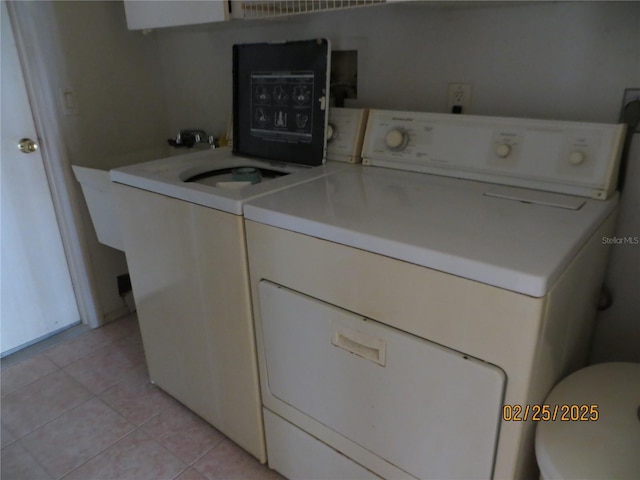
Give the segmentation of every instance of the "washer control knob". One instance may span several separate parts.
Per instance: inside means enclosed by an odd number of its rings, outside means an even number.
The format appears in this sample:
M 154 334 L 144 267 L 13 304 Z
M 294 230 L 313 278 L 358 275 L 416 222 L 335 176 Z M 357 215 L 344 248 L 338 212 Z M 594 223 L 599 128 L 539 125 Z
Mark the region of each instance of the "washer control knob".
M 499 144 L 496 148 L 496 155 L 501 158 L 505 158 L 509 156 L 511 152 L 511 146 L 508 144 Z
M 328 123 L 326 132 L 326 136 L 327 142 L 334 140 L 336 136 L 337 138 L 337 128 L 333 125 L 330 123 Z
M 385 138 L 385 142 L 387 147 L 392 150 L 403 150 L 406 146 L 408 142 L 408 138 L 407 133 L 399 129 L 391 129 L 387 134 Z
M 586 160 L 586 156 L 583 152 L 579 151 L 574 151 L 572 152 L 571 152 L 568 158 L 568 162 L 572 165 L 576 166 L 580 165 Z

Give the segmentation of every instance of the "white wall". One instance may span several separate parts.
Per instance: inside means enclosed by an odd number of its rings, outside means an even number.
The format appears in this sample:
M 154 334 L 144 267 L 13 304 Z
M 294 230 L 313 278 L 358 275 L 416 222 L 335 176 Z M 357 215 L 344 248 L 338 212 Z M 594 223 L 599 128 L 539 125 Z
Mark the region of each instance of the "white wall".
M 591 354 L 592 363 L 607 361 L 631 361 L 640 362 L 640 243 L 640 180 L 640 133 L 635 133 L 629 158 L 629 166 L 623 191 L 615 234 L 616 243 L 611 245 L 611 254 L 606 277 L 606 283 L 612 291 L 613 302 L 610 308 L 600 313 L 594 336 Z
M 359 49 L 359 104 L 370 107 L 445 112 L 448 82 L 467 82 L 473 85 L 472 113 L 479 114 L 610 122 L 617 121 L 624 88 L 640 86 L 640 5 L 632 2 L 580 2 L 490 6 L 482 2 L 472 8 L 429 6 L 413 3 L 292 17 L 287 21 L 249 21 L 187 29 L 168 29 L 156 31 L 163 62 L 165 90 L 170 101 L 168 109 L 170 130 L 193 124 L 223 132 L 231 107 L 231 48 L 234 43 L 325 36 L 339 49 Z
M 84 166 L 108 169 L 129 163 L 132 154 L 157 149 L 163 138 L 165 118 L 165 95 L 160 82 L 160 59 L 156 41 L 137 32 L 127 30 L 123 6 L 120 2 L 77 2 L 55 2 L 55 12 L 60 29 L 61 41 L 64 49 L 69 88 L 73 91 L 78 108 L 77 115 L 66 115 L 69 153 L 73 164 Z
M 60 96 L 64 90 L 71 90 L 77 109 L 76 114 L 61 115 L 70 164 L 107 170 L 119 166 L 153 158 L 153 151 L 163 147 L 164 127 L 166 120 L 164 106 L 164 93 L 158 81 L 160 73 L 156 40 L 127 30 L 123 7 L 120 2 L 55 2 L 52 10 L 59 37 L 50 41 L 60 41 L 60 47 L 64 53 L 64 65 L 51 69 L 57 76 L 51 81 Z M 117 289 L 117 276 L 127 272 L 127 264 L 123 253 L 98 243 L 87 209 L 82 203 L 83 222 L 89 249 L 89 254 L 101 308 L 107 321 L 129 312 Z M 59 108 L 64 111 L 61 98 Z
M 445 112 L 448 82 L 464 82 L 473 84 L 472 113 L 477 114 L 603 122 L 618 122 L 624 88 L 640 86 L 640 2 L 580 2 L 495 5 L 478 2 L 474 6 L 428 5 L 413 3 L 294 17 L 287 20 L 242 22 L 155 31 L 161 55 L 168 116 L 167 135 L 180 128 L 197 127 L 220 134 L 225 131 L 231 108 L 231 50 L 234 43 L 327 36 L 337 49 L 359 49 L 359 105 L 380 108 Z M 613 307 L 599 316 L 592 356 L 593 361 L 620 360 L 640 361 L 640 301 L 637 297 L 640 246 L 613 246 L 611 266 L 607 278 L 616 298 Z M 640 178 L 632 167 L 618 227 L 618 235 L 640 235 L 640 220 L 638 213 Z

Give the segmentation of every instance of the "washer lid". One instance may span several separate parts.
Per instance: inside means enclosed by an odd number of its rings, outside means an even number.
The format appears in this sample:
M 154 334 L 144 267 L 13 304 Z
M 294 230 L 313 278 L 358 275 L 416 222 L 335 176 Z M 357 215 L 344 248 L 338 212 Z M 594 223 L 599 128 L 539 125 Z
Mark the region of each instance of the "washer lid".
M 637 479 L 640 471 L 640 420 L 639 416 L 640 400 L 640 364 L 628 363 L 607 363 L 596 365 L 577 371 L 559 383 L 552 391 L 545 402 L 553 409 L 558 404 L 558 415 L 555 421 L 538 422 L 535 445 L 538 462 L 544 478 L 619 479 Z M 561 421 L 561 413 L 567 413 L 567 421 Z M 591 411 L 592 405 L 596 407 L 597 415 Z
M 325 38 L 300 41 L 233 45 L 233 153 L 265 159 L 315 166 L 324 164 L 326 140 L 328 82 L 329 78 L 329 42 Z
M 312 168 L 292 164 L 272 162 L 232 155 L 228 146 L 213 150 L 208 150 L 155 160 L 110 170 L 111 181 L 135 187 L 237 215 L 242 215 L 244 201 L 328 174 L 353 167 L 345 163 L 333 162 Z M 199 174 L 216 170 L 230 170 L 239 167 L 251 167 L 278 171 L 287 174 L 268 181 L 233 189 L 226 187 L 185 181 Z

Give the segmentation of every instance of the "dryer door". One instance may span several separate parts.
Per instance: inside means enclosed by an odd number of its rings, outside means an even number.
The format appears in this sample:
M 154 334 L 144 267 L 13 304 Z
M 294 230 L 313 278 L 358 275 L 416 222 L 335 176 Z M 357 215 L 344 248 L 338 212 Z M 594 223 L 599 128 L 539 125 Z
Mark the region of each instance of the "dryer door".
M 262 281 L 259 288 L 262 328 L 269 393 L 313 419 L 417 478 L 490 478 L 492 474 L 502 406 L 505 375 L 501 369 L 468 356 L 269 282 Z

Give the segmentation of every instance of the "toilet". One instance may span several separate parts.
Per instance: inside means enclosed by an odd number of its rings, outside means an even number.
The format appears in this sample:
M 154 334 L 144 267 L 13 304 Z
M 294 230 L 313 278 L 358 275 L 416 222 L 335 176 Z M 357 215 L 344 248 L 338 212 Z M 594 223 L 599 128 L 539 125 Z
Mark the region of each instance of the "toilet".
M 616 363 L 597 364 L 580 370 L 570 375 L 555 386 L 546 399 L 545 405 L 549 405 L 552 415 L 557 404 L 556 420 L 541 421 L 536 425 L 535 450 L 542 479 L 640 479 L 640 363 Z

